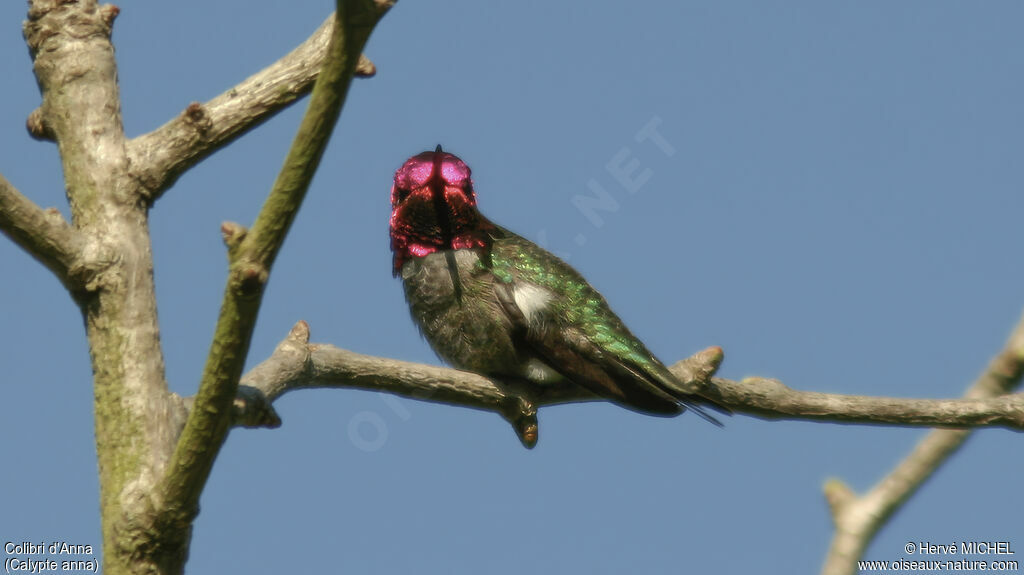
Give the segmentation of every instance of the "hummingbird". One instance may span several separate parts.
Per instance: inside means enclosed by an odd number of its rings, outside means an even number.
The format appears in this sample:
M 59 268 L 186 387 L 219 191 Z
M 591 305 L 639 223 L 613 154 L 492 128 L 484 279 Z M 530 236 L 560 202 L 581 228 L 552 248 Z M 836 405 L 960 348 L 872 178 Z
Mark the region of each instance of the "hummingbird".
M 598 291 L 564 261 L 532 242 L 490 221 L 479 210 L 468 164 L 438 147 L 409 158 L 395 173 L 391 196 L 390 234 L 394 275 L 401 278 L 413 319 L 435 352 L 451 365 L 496 379 L 523 382 L 533 387 L 569 382 L 627 409 L 650 415 L 670 417 L 689 409 L 716 425 L 722 425 L 698 405 L 715 403 L 685 390 L 683 384 L 632 334 Z M 536 441 L 535 428 L 532 437 L 522 440 L 530 448 Z

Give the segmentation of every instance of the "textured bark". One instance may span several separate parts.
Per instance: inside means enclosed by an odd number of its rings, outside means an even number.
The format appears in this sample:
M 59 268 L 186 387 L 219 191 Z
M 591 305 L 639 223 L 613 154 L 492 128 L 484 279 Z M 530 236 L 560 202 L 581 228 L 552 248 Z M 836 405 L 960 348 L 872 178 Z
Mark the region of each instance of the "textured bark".
M 82 236 L 72 268 L 79 268 L 74 294 L 84 316 L 94 377 L 96 441 L 100 474 L 102 527 L 106 573 L 126 573 L 147 528 L 144 519 L 158 502 L 153 499 L 154 487 L 176 442 L 178 417 L 169 400 L 159 336 L 147 211 L 139 199 L 139 187 L 128 172 L 113 47 L 110 42 L 111 25 L 117 9 L 86 0 L 76 3 L 33 1 L 24 29 L 43 99 L 38 115 L 59 146 L 74 229 Z
M 77 291 L 78 286 L 71 282 L 71 271 L 76 262 L 76 255 L 81 249 L 81 237 L 66 221 L 57 209 L 43 210 L 23 195 L 1 175 L 0 178 L 0 230 L 53 272 L 70 290 Z
M 215 102 L 209 111 L 196 104 L 161 130 L 129 143 L 123 132 L 111 27 L 119 9 L 93 1 L 32 0 L 24 30 L 43 100 L 26 125 L 35 138 L 55 141 L 60 152 L 72 218 L 69 225 L 56 210 L 42 210 L 0 176 L 0 230 L 54 272 L 65 285 L 84 314 L 94 378 L 96 432 L 105 573 L 181 573 L 184 567 L 200 494 L 231 422 L 231 405 L 269 269 L 303 195 L 339 113 L 351 77 L 371 73 L 372 64 L 360 55 L 363 44 L 391 3 L 351 0 L 339 2 L 341 18 L 329 18 L 324 28 L 291 55 Z M 281 178 L 288 185 L 276 186 L 251 238 L 234 247 L 221 323 L 211 348 L 211 364 L 201 384 L 197 408 L 189 411 L 184 400 L 168 391 L 159 333 L 148 219 L 149 205 L 183 171 L 306 92 L 321 74 L 325 104 L 315 99 L 295 147 L 301 151 L 289 162 L 302 165 Z M 323 30 L 327 30 L 332 48 L 328 50 Z

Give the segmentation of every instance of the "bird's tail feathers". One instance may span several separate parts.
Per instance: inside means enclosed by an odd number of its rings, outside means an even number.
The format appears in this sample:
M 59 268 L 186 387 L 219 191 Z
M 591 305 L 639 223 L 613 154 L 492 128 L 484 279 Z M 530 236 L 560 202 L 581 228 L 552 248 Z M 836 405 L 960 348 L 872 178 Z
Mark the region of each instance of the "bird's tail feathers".
M 690 396 L 690 399 L 679 399 L 680 404 L 706 421 L 719 427 L 725 427 L 720 421 L 701 406 L 698 402 L 702 403 L 715 409 L 725 415 L 731 416 L 732 412 L 726 407 L 710 401 L 705 398 L 696 396 Z

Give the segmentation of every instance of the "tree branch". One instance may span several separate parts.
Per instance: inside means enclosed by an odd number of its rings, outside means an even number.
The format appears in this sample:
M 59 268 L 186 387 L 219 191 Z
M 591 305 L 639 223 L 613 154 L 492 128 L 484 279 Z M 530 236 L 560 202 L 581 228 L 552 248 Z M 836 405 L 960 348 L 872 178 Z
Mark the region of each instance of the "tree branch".
M 230 268 L 217 326 L 197 395 L 162 482 L 160 491 L 166 507 L 162 510 L 162 523 L 171 528 L 189 525 L 197 512 L 199 496 L 231 424 L 231 410 L 270 269 L 304 197 L 341 110 L 362 49 L 374 27 L 390 6 L 390 2 L 366 0 L 337 0 L 337 18 L 332 26 L 328 52 L 305 114 L 281 171 L 251 230 L 246 231 L 235 224 L 225 224 L 222 229 L 229 251 Z
M 309 343 L 309 326 L 300 320 L 269 358 L 244 375 L 235 404 L 235 424 L 248 427 L 277 427 L 281 421 L 270 404 L 286 392 L 306 388 L 353 388 L 383 391 L 415 399 L 456 405 L 496 412 L 512 423 L 521 439 L 529 448 L 536 443 L 536 409 L 545 405 L 602 400 L 597 396 L 572 384 L 535 387 L 515 382 L 499 382 L 474 373 L 359 354 L 329 345 Z M 737 412 L 767 419 L 802 419 L 823 422 L 955 427 L 998 426 L 1019 430 L 1024 429 L 1024 396 L 1019 395 L 992 399 L 928 400 L 868 397 L 794 391 L 776 381 L 752 378 L 739 382 L 710 377 L 723 359 L 721 350 L 713 346 L 669 368 L 698 393 Z
M 856 564 L 877 532 L 887 521 L 943 463 L 961 447 L 971 433 L 971 429 L 957 430 L 935 430 L 926 435 L 906 458 L 866 493 L 859 497 L 839 479 L 832 479 L 826 483 L 824 491 L 831 510 L 836 530 L 823 566 L 822 575 L 852 575 L 858 572 Z M 982 404 L 991 401 L 994 407 L 1012 405 L 1019 413 L 1023 394 L 1005 395 L 1020 385 L 1024 369 L 1024 318 L 1021 319 L 1001 351 L 993 358 L 986 369 L 968 389 L 962 402 Z
M 959 428 L 988 427 L 1002 427 L 1015 430 L 1024 430 L 1024 396 L 1015 395 L 991 398 L 957 399 L 920 399 L 847 395 L 792 390 L 777 380 L 761 378 L 747 378 L 739 382 L 715 378 L 705 395 L 719 403 L 736 411 L 769 420 L 806 420 L 823 422 Z
M 317 78 L 325 58 L 335 16 L 331 14 L 307 40 L 275 63 L 206 103 L 193 102 L 178 116 L 152 132 L 132 139 L 128 144 L 128 154 L 132 161 L 133 172 L 149 194 L 149 200 L 154 201 L 174 184 L 177 178 L 191 167 L 240 136 L 259 125 L 309 92 Z M 361 55 L 355 69 L 355 76 L 368 77 L 374 75 L 375 67 L 369 59 Z
M 82 241 L 79 235 L 66 221 L 56 209 L 44 210 L 23 195 L 0 174 L 0 230 L 23 249 L 53 272 L 64 285 L 71 289 L 70 272 L 82 248 Z

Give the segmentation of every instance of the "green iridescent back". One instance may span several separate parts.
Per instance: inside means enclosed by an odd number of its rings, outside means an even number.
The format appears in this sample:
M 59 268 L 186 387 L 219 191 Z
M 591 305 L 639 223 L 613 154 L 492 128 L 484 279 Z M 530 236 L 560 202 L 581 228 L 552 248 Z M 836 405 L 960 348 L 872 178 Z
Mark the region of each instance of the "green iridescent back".
M 492 272 L 498 281 L 512 283 L 518 280 L 532 283 L 548 290 L 557 297 L 551 303 L 556 321 L 577 327 L 593 342 L 602 349 L 624 361 L 634 364 L 659 380 L 665 377 L 672 377 L 664 366 L 628 329 L 608 305 L 604 297 L 589 285 L 577 271 L 559 258 L 512 232 L 498 227 L 494 234 L 495 240 L 492 249 Z

